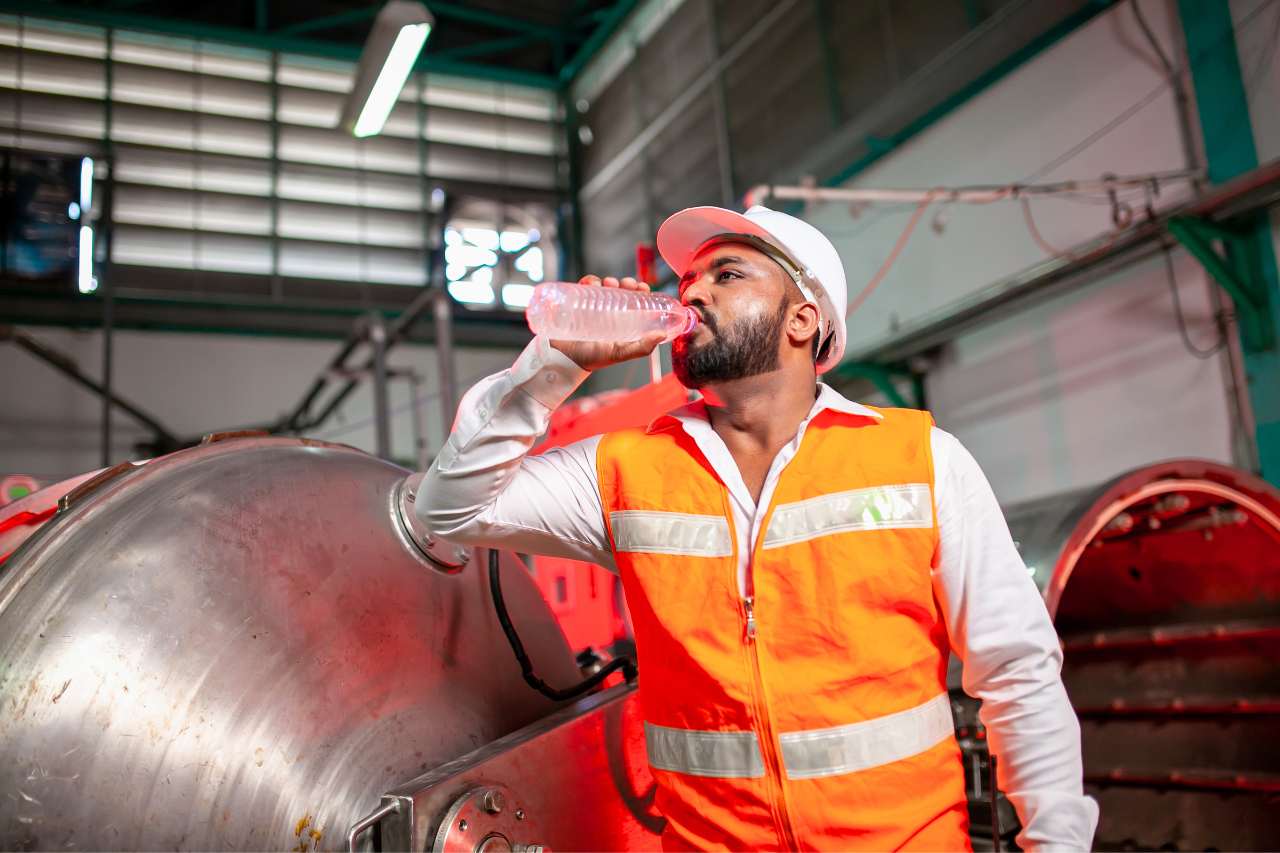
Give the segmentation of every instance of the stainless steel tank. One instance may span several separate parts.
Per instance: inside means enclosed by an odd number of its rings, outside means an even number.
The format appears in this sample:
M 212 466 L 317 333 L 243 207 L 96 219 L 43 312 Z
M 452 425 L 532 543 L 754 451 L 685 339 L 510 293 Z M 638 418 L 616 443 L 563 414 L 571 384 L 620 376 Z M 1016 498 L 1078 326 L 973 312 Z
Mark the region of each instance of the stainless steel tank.
M 0 567 L 0 849 L 332 849 L 345 846 L 347 829 L 379 802 L 381 793 L 549 714 L 555 708 L 525 684 L 496 619 L 482 569 L 446 574 L 415 545 L 397 519 L 397 493 L 407 472 L 351 448 L 304 440 L 252 438 L 222 441 L 103 474 L 64 498 L 64 507 Z M 567 685 L 580 678 L 572 654 L 521 561 L 504 553 L 504 591 L 510 613 L 541 676 Z
M 1275 799 L 1280 792 L 1280 622 L 1280 491 L 1249 473 L 1203 460 L 1176 460 L 1139 468 L 1093 489 L 1011 508 L 1006 515 L 1022 554 L 1042 590 L 1065 649 L 1063 678 L 1081 721 L 1087 789 L 1102 805 L 1096 845 L 1101 849 L 1280 849 L 1280 820 L 1276 820 Z

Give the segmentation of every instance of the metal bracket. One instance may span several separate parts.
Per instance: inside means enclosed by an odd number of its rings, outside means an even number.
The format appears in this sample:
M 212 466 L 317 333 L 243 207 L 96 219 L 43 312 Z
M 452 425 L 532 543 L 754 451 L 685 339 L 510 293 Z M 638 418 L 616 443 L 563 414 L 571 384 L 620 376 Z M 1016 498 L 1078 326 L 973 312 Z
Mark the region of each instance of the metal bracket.
M 1236 308 L 1243 346 L 1246 351 L 1257 352 L 1272 349 L 1277 338 L 1268 308 L 1266 287 L 1249 262 L 1251 234 L 1233 230 L 1204 219 L 1193 217 L 1176 217 L 1168 220 L 1167 227 L 1170 234 L 1193 255 L 1218 284 L 1229 294 Z M 1216 240 L 1222 242 L 1226 254 L 1219 254 L 1212 243 Z

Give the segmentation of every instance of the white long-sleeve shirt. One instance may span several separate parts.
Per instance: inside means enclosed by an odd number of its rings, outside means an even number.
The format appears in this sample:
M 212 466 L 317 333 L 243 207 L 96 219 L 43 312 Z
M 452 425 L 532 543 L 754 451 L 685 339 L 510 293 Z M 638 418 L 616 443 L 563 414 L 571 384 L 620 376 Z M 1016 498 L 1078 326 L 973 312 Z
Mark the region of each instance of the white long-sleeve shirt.
M 1000 756 L 1001 784 L 1024 825 L 1017 842 L 1025 849 L 1089 849 L 1098 818 L 1096 802 L 1083 794 L 1079 726 L 1060 679 L 1061 651 L 1045 607 L 1015 547 L 995 497 L 976 461 L 954 437 L 935 427 L 931 440 L 935 474 L 934 495 L 941 543 L 932 583 L 955 651 L 963 662 L 963 688 L 982 701 L 981 717 L 993 752 Z M 552 413 L 588 374 L 539 336 L 524 351 L 511 368 L 482 380 L 463 397 L 452 434 L 430 469 L 415 508 L 433 535 L 464 544 L 498 544 L 519 552 L 565 557 L 616 569 L 604 522 L 595 462 L 598 436 L 528 458 L 527 452 L 546 429 Z M 740 588 L 744 580 L 753 542 L 783 468 L 798 450 L 809 421 L 824 408 L 875 415 L 822 384 L 814 405 L 793 439 L 772 461 L 758 504 L 752 498 L 729 451 L 707 420 L 704 405 L 697 401 L 674 413 L 729 490 L 738 544 Z

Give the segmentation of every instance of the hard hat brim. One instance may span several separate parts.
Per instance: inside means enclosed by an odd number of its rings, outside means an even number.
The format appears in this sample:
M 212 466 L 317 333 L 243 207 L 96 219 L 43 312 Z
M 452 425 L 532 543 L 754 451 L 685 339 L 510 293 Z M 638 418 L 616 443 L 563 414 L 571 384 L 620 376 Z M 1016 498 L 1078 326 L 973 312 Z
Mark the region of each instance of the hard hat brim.
M 658 229 L 656 240 L 658 251 L 678 277 L 682 277 L 691 264 L 699 249 L 709 240 L 725 234 L 749 234 L 770 243 L 776 243 L 776 237 L 759 225 L 741 214 L 727 209 L 711 206 L 701 206 L 682 210 L 668 217 Z

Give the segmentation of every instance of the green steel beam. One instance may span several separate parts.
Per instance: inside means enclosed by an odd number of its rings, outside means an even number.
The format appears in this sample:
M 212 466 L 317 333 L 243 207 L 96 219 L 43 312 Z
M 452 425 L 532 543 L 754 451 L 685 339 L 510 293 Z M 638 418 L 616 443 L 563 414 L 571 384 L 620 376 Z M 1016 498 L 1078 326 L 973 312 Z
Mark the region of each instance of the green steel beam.
M 353 320 L 368 313 L 371 306 L 352 303 L 346 306 L 252 301 L 228 301 L 116 295 L 115 328 L 160 331 L 225 333 L 261 337 L 287 337 L 342 339 L 349 335 Z M 33 292 L 28 290 L 0 304 L 0 322 L 18 326 L 40 326 L 77 329 L 99 327 L 102 319 L 101 295 L 80 296 L 61 293 Z M 529 332 L 521 314 L 513 312 L 507 314 L 494 310 L 479 318 L 469 311 L 457 318 L 458 346 L 509 346 L 518 348 L 527 344 Z M 429 324 L 418 323 L 410 340 L 430 343 L 435 338 Z M 403 314 L 403 306 L 376 305 L 390 323 Z
M 525 34 L 519 34 L 511 36 L 495 39 L 443 50 L 436 51 L 431 55 L 438 60 L 459 60 L 524 48 L 536 43 L 540 43 L 541 39 Z
M 909 371 L 897 370 L 878 364 L 867 362 L 848 361 L 840 364 L 832 372 L 831 380 L 850 380 L 861 379 L 870 381 L 890 402 L 893 406 L 904 408 L 924 408 L 924 391 L 922 377 Z M 917 398 L 909 403 L 894 383 L 895 378 L 911 379 L 913 395 Z
M 459 4 L 433 0 L 426 5 L 437 19 L 451 19 L 519 33 L 553 42 L 565 40 L 569 36 L 559 29 L 535 23 L 527 20 Z M 280 28 L 276 32 L 286 35 L 300 35 L 355 23 L 375 17 L 382 7 L 381 2 L 364 7 L 306 20 Z
M 382 6 L 376 5 L 346 11 L 330 15 L 313 18 L 279 28 L 273 32 L 280 35 L 292 36 L 321 31 L 374 18 Z
M 1210 183 L 1217 185 L 1257 167 L 1258 161 L 1247 93 L 1240 65 L 1229 3 L 1224 0 L 1179 0 L 1178 8 L 1187 50 Z M 1280 285 L 1269 215 L 1260 215 L 1237 238 L 1227 241 L 1228 262 L 1216 255 L 1188 247 L 1220 283 L 1223 266 L 1239 279 L 1238 284 L 1249 287 L 1254 303 L 1253 322 L 1271 332 L 1270 341 L 1246 327 L 1247 311 L 1238 300 L 1246 376 L 1255 422 L 1255 436 L 1262 477 L 1280 486 L 1280 350 L 1276 345 L 1274 330 L 1280 327 Z
M 432 14 L 441 19 L 450 19 L 483 25 L 498 29 L 504 29 L 538 37 L 552 42 L 565 40 L 567 36 L 565 32 L 557 28 L 539 24 L 523 19 L 497 13 L 457 3 L 445 2 L 441 0 L 428 0 L 427 5 Z
M 967 22 L 971 28 L 978 26 L 982 21 L 984 16 L 980 3 L 976 0 L 963 0 L 963 4 Z
M 50 2 L 31 3 L 0 0 L 0 13 L 22 15 L 120 29 L 208 41 L 268 51 L 278 51 L 354 62 L 359 60 L 361 46 L 256 31 L 146 15 L 120 13 Z M 433 59 L 429 46 L 418 61 L 417 70 L 516 84 L 552 91 L 561 88 L 558 79 L 550 75 L 445 59 Z
M 568 63 L 559 70 L 559 80 L 563 87 L 568 87 L 574 78 L 606 43 L 640 0 L 617 0 L 609 10 L 607 16 L 593 32 L 586 42 L 578 49 Z
M 831 18 L 829 0 L 812 0 L 814 9 L 814 20 L 821 49 L 828 106 L 832 127 L 837 128 L 845 122 L 845 114 L 838 70 L 837 53 L 831 37 Z
M 1265 280 L 1261 282 L 1248 265 L 1248 257 L 1252 249 L 1250 235 L 1230 232 L 1195 218 L 1179 217 L 1169 221 L 1167 229 L 1201 264 L 1214 280 L 1228 292 L 1237 310 L 1243 347 L 1246 352 L 1262 352 L 1275 347 L 1275 329 L 1268 310 Z M 1211 244 L 1216 238 L 1226 242 L 1227 258 L 1220 256 Z

